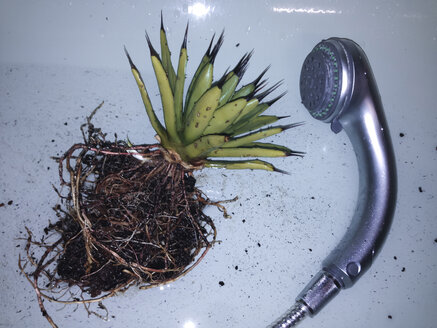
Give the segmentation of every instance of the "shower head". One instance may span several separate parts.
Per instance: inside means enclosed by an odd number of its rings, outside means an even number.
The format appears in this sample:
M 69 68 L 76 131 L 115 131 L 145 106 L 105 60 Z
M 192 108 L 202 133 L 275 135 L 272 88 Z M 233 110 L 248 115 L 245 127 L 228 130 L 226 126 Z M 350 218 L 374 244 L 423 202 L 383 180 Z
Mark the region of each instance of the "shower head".
M 330 124 L 332 131 L 338 133 L 344 129 L 353 146 L 357 159 L 359 171 L 359 194 L 354 215 L 347 231 L 337 246 L 322 263 L 322 268 L 296 298 L 296 303 L 273 327 L 284 328 L 294 326 L 307 315 L 316 315 L 341 289 L 351 287 L 371 265 L 374 258 L 381 249 L 391 225 L 396 202 L 397 182 L 394 154 L 381 100 L 369 62 L 363 50 L 352 40 L 341 38 L 331 38 L 318 43 L 305 60 L 302 68 L 300 82 L 300 91 L 303 104 L 314 118 Z
M 351 114 L 363 123 L 363 115 L 372 113 L 376 115 L 376 121 L 383 126 L 387 126 L 378 89 L 372 70 L 366 55 L 360 46 L 352 40 L 341 38 L 330 38 L 317 44 L 305 59 L 302 67 L 300 79 L 300 92 L 303 105 L 307 108 L 312 117 L 327 123 L 331 123 L 332 130 L 336 133 L 340 132 L 348 122 L 347 117 L 352 120 Z M 391 148 L 390 138 L 387 130 L 386 137 Z

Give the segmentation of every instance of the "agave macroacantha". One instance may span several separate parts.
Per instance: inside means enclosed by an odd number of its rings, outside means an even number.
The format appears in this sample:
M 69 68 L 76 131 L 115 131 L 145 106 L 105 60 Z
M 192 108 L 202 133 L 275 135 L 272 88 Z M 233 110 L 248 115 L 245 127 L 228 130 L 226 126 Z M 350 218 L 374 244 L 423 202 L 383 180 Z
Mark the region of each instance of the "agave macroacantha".
M 162 102 L 165 126 L 160 122 L 154 110 L 144 82 L 126 49 L 125 50 L 133 74 L 138 86 L 150 121 L 162 146 L 182 165 L 189 168 L 216 167 L 231 169 L 262 169 L 272 171 L 280 171 L 271 164 L 258 159 L 238 160 L 218 160 L 214 158 L 239 157 L 251 158 L 266 157 L 302 156 L 302 152 L 294 151 L 284 146 L 260 142 L 258 140 L 277 134 L 292 127 L 296 127 L 300 123 L 276 126 L 268 126 L 287 116 L 262 115 L 267 109 L 284 96 L 285 92 L 270 100 L 263 102 L 264 98 L 280 86 L 281 81 L 264 91 L 267 81 L 262 79 L 269 67 L 268 67 L 253 81 L 236 89 L 246 70 L 253 52 L 246 53 L 231 71 L 227 72 L 217 81 L 213 81 L 214 62 L 224 39 L 223 31 L 214 46 L 214 35 L 197 69 L 186 92 L 185 101 L 183 100 L 186 74 L 188 23 L 180 51 L 177 72 L 173 67 L 165 30 L 161 15 L 160 43 L 161 47 L 161 58 L 154 48 L 146 32 L 152 63 L 157 81 Z

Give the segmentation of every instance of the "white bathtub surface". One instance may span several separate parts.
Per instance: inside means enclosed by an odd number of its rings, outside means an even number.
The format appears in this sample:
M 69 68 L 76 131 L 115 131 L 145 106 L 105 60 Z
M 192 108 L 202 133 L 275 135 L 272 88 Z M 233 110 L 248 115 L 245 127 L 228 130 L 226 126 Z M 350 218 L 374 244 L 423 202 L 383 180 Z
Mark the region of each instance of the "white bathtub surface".
M 320 267 L 321 262 L 345 232 L 354 209 L 358 185 L 358 172 L 353 151 L 345 134 L 334 135 L 327 125 L 312 119 L 300 102 L 298 84 L 302 61 L 317 42 L 332 36 L 348 37 L 360 44 L 368 55 L 381 93 L 397 159 L 399 186 L 397 207 L 392 228 L 382 251 L 371 268 L 353 288 L 341 292 L 320 314 L 303 322 L 301 327 L 435 327 L 437 320 L 437 118 L 436 102 L 437 68 L 437 3 L 433 1 L 182 1 L 0 1 L 0 204 L 0 262 L 0 327 L 49 327 L 39 310 L 34 291 L 17 268 L 18 255 L 23 253 L 25 225 L 40 237 L 45 226 L 56 218 L 51 208 L 58 200 L 51 186 L 58 183 L 57 164 L 49 157 L 59 155 L 81 139 L 79 126 L 94 107 L 104 100 L 105 104 L 94 121 L 109 134 L 128 135 L 134 143 L 154 143 L 153 134 L 123 52 L 125 44 L 144 76 L 157 108 L 159 100 L 144 37 L 145 28 L 157 46 L 159 41 L 160 11 L 163 10 L 170 46 L 178 54 L 186 22 L 190 20 L 188 76 L 192 74 L 205 50 L 212 34 L 225 28 L 225 42 L 216 62 L 216 78 L 248 51 L 256 49 L 244 81 L 251 81 L 266 65 L 273 64 L 268 74 L 270 83 L 283 79 L 288 94 L 270 109 L 273 114 L 291 116 L 289 122 L 306 121 L 305 125 L 269 139 L 307 153 L 305 157 L 273 160 L 274 164 L 292 174 L 286 176 L 264 172 L 234 172 L 206 169 L 197 174 L 198 186 L 214 199 L 229 199 L 239 195 L 239 201 L 226 205 L 233 219 L 225 219 L 213 208 L 207 210 L 217 223 L 219 241 L 201 264 L 185 277 L 165 287 L 142 291 L 134 289 L 104 302 L 110 313 L 108 323 L 86 313 L 83 309 L 44 302 L 59 327 L 167 327 L 172 328 L 265 327 L 290 307 L 296 296 Z

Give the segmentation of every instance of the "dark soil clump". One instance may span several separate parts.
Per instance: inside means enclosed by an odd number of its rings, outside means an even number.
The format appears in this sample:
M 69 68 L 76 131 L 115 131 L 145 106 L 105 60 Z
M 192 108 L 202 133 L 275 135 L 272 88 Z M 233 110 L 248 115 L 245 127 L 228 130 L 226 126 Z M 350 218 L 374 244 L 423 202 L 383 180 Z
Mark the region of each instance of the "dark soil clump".
M 47 240 L 57 239 L 50 243 L 43 240 L 37 242 L 29 231 L 26 249 L 27 261 L 20 260 L 20 267 L 35 289 L 41 310 L 52 325 L 56 327 L 44 308 L 42 298 L 65 303 L 85 303 L 96 302 L 137 284 L 143 289 L 170 282 L 182 276 L 194 267 L 204 256 L 214 242 L 216 235 L 215 227 L 211 219 L 202 212 L 204 206 L 211 203 L 196 187 L 192 171 L 175 162 L 168 160 L 171 156 L 159 145 L 130 146 L 121 141 L 107 142 L 104 135 L 90 123 L 91 116 L 82 128 L 85 143 L 73 145 L 58 161 L 62 190 L 58 192 L 62 203 L 54 208 L 59 218 L 57 222 L 48 226 L 45 230 Z M 70 289 L 75 286 L 80 289 L 80 298 L 72 296 L 67 300 L 52 296 L 56 288 Z M 42 255 L 38 260 L 33 254 L 35 248 L 42 250 Z M 34 272 L 26 273 L 24 267 L 30 263 L 33 267 Z
M 105 144 L 107 154 L 94 150 L 89 150 L 82 145 L 70 153 L 78 151 L 82 154 L 73 160 L 80 167 L 75 167 L 74 185 L 81 181 L 77 195 L 70 194 L 66 200 L 69 209 L 61 220 L 51 228 L 60 232 L 63 239 L 64 252 L 58 259 L 57 273 L 61 279 L 80 286 L 93 297 L 131 282 L 138 282 L 150 284 L 161 284 L 178 277 L 198 254 L 201 249 L 210 245 L 214 232 L 212 220 L 201 212 L 205 203 L 200 193 L 194 186 L 195 181 L 183 167 L 177 164 L 167 162 L 162 155 L 162 149 L 156 147 L 142 152 L 148 159 L 142 162 L 127 153 L 125 147 L 119 144 Z M 73 201 L 77 196 L 78 206 L 74 206 Z M 66 158 L 73 159 L 69 153 Z M 71 181 L 64 183 L 71 185 Z

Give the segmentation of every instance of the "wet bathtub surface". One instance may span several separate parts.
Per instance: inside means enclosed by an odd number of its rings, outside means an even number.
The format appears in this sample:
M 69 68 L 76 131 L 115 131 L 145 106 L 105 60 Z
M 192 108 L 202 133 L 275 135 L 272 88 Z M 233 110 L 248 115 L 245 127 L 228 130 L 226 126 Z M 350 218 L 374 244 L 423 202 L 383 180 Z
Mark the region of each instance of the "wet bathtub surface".
M 377 80 L 396 153 L 399 182 L 398 202 L 393 225 L 384 248 L 371 268 L 353 288 L 343 291 L 320 314 L 303 322 L 301 327 L 434 327 L 437 320 L 437 128 L 435 98 L 437 79 L 437 4 L 433 1 L 395 1 L 381 3 L 377 1 L 239 1 L 181 1 L 125 1 L 117 3 L 86 1 L 55 2 L 49 1 L 0 1 L 0 250 L 0 327 L 49 327 L 38 308 L 34 291 L 17 268 L 18 255 L 23 253 L 25 225 L 37 236 L 42 236 L 44 227 L 56 218 L 51 208 L 58 202 L 52 184 L 58 184 L 57 165 L 50 157 L 60 155 L 72 144 L 81 140 L 79 126 L 90 112 L 104 99 L 105 105 L 94 119 L 109 135 L 128 136 L 135 143 L 155 142 L 122 48 L 125 44 L 142 72 L 157 109 L 159 99 L 145 45 L 144 28 L 158 46 L 160 10 L 164 14 L 170 46 L 177 55 L 186 22 L 190 21 L 188 75 L 192 74 L 213 33 L 225 29 L 225 42 L 216 62 L 216 77 L 252 48 L 255 52 L 244 82 L 250 81 L 270 63 L 269 82 L 283 80 L 288 94 L 270 109 L 275 115 L 290 115 L 289 122 L 306 121 L 305 125 L 269 139 L 307 153 L 303 159 L 295 157 L 273 160 L 273 164 L 291 173 L 286 175 L 263 172 L 235 172 L 207 169 L 197 173 L 198 186 L 213 199 L 240 198 L 226 206 L 233 217 L 225 220 L 218 210 L 211 208 L 206 211 L 216 222 L 219 240 L 202 263 L 186 276 L 170 285 L 145 291 L 132 290 L 104 302 L 109 311 L 109 322 L 87 315 L 83 309 L 45 303 L 59 327 L 265 327 L 290 307 L 296 296 L 320 267 L 320 262 L 338 242 L 346 229 L 354 209 L 358 185 L 358 174 L 353 151 L 345 134 L 334 135 L 327 125 L 313 120 L 300 103 L 298 85 L 300 70 L 304 58 L 318 41 L 333 36 L 348 37 L 359 43 L 367 53 Z

